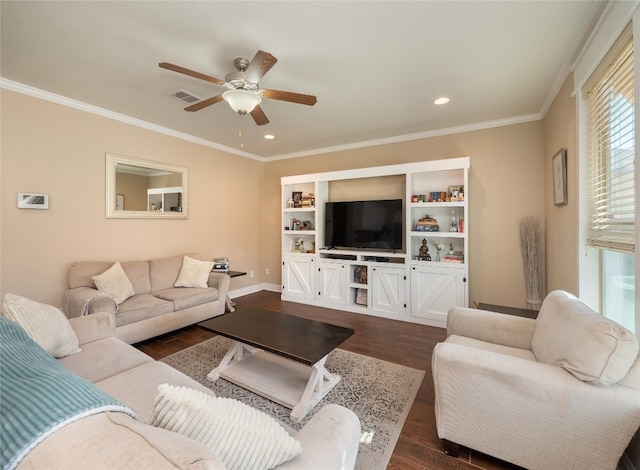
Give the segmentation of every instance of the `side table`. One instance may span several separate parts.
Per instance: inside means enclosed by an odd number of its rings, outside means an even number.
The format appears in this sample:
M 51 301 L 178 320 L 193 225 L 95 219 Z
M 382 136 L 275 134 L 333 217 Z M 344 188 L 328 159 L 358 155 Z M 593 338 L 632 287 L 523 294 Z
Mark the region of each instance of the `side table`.
M 227 295 L 226 304 L 226 312 L 234 312 L 235 310 L 235 302 L 232 301 L 229 295 Z M 228 270 L 230 271 L 226 271 L 226 275 L 227 274 L 232 278 L 246 275 L 248 273 L 247 272 Z
M 477 308 L 479 309 L 492 311 L 494 312 L 512 315 L 535 319 L 537 318 L 539 312 L 536 310 L 527 309 L 497 305 L 482 303 L 477 303 Z

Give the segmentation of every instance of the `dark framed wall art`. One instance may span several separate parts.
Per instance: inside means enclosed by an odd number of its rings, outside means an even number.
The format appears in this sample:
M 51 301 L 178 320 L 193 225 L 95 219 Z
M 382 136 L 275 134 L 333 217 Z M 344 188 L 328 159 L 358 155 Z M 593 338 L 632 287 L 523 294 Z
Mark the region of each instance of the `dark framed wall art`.
M 552 159 L 553 184 L 554 196 L 554 204 L 557 206 L 565 205 L 568 203 L 567 188 L 567 154 L 566 149 L 563 148 L 554 155 Z

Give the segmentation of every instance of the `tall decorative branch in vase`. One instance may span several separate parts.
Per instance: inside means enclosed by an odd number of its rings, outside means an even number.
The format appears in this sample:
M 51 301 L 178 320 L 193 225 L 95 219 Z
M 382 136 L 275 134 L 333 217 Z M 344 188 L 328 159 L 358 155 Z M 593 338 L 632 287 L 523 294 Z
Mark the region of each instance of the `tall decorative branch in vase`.
M 544 259 L 541 244 L 541 236 L 539 223 L 537 218 L 531 216 L 521 219 L 520 224 L 520 244 L 524 270 L 527 302 L 528 309 L 539 310 L 544 297 L 544 290 L 543 265 Z

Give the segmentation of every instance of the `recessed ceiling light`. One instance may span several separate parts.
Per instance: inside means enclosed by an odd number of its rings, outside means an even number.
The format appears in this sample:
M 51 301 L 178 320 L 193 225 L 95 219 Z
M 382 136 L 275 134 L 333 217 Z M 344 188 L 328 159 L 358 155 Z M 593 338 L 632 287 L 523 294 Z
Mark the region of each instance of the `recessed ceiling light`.
M 447 104 L 450 100 L 449 98 L 445 97 L 440 97 L 434 101 L 434 104 L 438 105 L 442 105 Z
M 270 134 L 266 134 L 265 136 L 264 134 L 264 138 L 268 140 L 272 140 L 275 139 L 275 136 Z

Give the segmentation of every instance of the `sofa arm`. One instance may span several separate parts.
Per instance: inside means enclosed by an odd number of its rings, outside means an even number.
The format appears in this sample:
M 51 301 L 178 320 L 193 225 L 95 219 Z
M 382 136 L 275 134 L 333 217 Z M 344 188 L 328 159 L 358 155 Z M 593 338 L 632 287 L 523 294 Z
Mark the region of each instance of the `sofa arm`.
M 106 312 L 114 315 L 117 309 L 117 305 L 113 298 L 106 294 L 101 292 L 96 289 L 88 287 L 78 287 L 67 290 L 64 297 L 64 311 L 67 318 L 72 318 L 99 312 Z
M 97 340 L 115 336 L 115 317 L 110 313 L 104 312 L 100 312 L 95 314 L 76 317 L 69 319 L 70 324 L 76 334 L 80 345 L 86 344 Z
M 531 350 L 531 341 L 536 325 L 536 320 L 532 319 L 482 310 L 460 307 L 454 307 L 449 310 L 447 321 L 447 336 L 454 334 L 496 344 L 522 349 Z
M 361 433 L 361 428 L 359 419 L 353 412 L 342 406 L 329 403 L 320 409 L 295 436 L 300 442 L 303 450 L 301 454 L 289 461 L 277 467 L 278 470 L 331 469 L 353 469 L 357 455 Z
M 592 385 L 579 380 L 562 368 L 524 359 L 450 343 L 438 343 L 434 349 L 432 366 L 435 394 L 435 411 L 438 436 L 442 438 L 530 469 L 565 468 L 614 468 L 640 423 L 640 403 L 636 390 L 619 385 L 603 386 Z
M 211 287 L 216 287 L 218 290 L 219 299 L 225 301 L 226 301 L 230 287 L 230 277 L 228 274 L 220 272 L 212 272 L 209 274 L 208 285 Z

